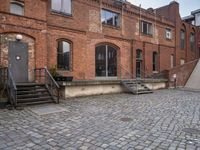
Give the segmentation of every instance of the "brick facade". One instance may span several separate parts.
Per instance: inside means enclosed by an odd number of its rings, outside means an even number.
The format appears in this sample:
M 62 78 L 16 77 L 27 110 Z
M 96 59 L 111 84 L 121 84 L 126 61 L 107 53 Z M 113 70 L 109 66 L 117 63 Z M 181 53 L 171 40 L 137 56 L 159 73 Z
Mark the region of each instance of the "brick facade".
M 176 74 L 176 86 L 181 87 L 185 86 L 185 85 L 193 71 L 195 67 L 198 62 L 198 59 L 197 59 L 195 60 L 194 60 L 184 64 L 184 65 L 179 66 L 175 67 L 168 72 L 169 80 L 170 81 L 172 82 L 169 83 L 169 87 L 174 87 L 174 74 Z
M 117 75 L 118 79 L 123 78 L 135 78 L 136 74 L 136 50 L 138 49 L 142 50 L 143 59 L 142 60 L 142 71 L 146 77 L 153 74 L 153 65 L 152 58 L 153 52 L 158 52 L 158 73 L 171 68 L 171 55 L 175 56 L 175 60 L 174 65 L 180 65 L 180 59 L 183 59 L 187 62 L 196 59 L 199 55 L 199 34 L 200 32 L 198 28 L 185 22 L 181 21 L 179 13 L 178 3 L 174 2 L 164 7 L 158 9 L 156 14 L 152 11 L 143 9 L 127 3 L 120 5 L 116 5 L 114 0 L 72 0 L 72 15 L 70 16 L 51 11 L 51 0 L 33 0 L 35 1 L 24 0 L 24 16 L 14 15 L 9 12 L 10 6 L 10 0 L 5 0 L 0 6 L 0 19 L 1 49 L 0 65 L 5 66 L 6 57 L 2 54 L 4 50 L 4 41 L 6 36 L 12 36 L 13 41 L 17 33 L 23 35 L 23 40 L 33 46 L 29 48 L 31 53 L 35 53 L 29 57 L 31 57 L 29 64 L 31 69 L 43 67 L 51 68 L 53 66 L 57 65 L 57 48 L 59 39 L 64 39 L 71 43 L 72 47 L 70 57 L 70 71 L 58 70 L 59 73 L 65 76 L 72 76 L 77 80 L 95 80 L 95 49 L 97 45 L 105 43 L 117 48 Z M 107 9 L 120 14 L 120 27 L 117 28 L 106 25 L 102 25 L 101 20 L 101 9 Z M 140 26 L 141 20 L 152 23 L 153 27 L 153 36 L 142 35 Z M 184 50 L 180 50 L 180 29 L 184 26 L 186 29 L 186 47 Z M 189 37 L 191 31 L 195 32 L 196 40 L 196 49 L 193 53 L 190 49 Z M 168 41 L 165 37 L 165 29 L 170 27 L 172 35 L 172 39 Z M 31 61 L 34 57 L 35 61 Z

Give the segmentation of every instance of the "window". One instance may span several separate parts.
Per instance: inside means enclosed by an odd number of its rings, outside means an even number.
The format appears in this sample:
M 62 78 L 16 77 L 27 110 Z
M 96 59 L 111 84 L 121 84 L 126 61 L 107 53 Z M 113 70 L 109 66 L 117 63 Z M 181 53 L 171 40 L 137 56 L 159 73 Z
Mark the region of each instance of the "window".
M 180 59 L 180 65 L 181 65 L 185 64 L 185 60 L 184 59 Z
M 158 55 L 157 52 L 153 52 L 153 71 L 157 71 L 158 69 L 157 62 L 158 64 L 157 60 L 158 62 L 158 57 L 157 59 Z
M 172 64 L 170 65 L 172 69 L 174 66 L 174 55 L 172 53 L 171 57 L 170 61 L 172 61 L 170 63 Z
M 58 69 L 61 69 L 69 71 L 71 69 L 70 66 L 70 62 L 71 44 L 65 41 L 60 41 L 58 42 L 57 57 L 57 65 Z
M 149 22 L 142 21 L 141 24 L 141 32 L 146 35 L 153 35 L 153 28 L 152 23 L 147 23 Z
M 136 59 L 138 60 L 142 60 L 142 50 L 138 49 L 136 51 Z
M 24 13 L 24 4 L 20 2 L 16 1 L 12 2 L 10 4 L 10 13 L 18 15 L 22 15 L 23 17 Z
M 180 48 L 183 49 L 185 48 L 185 31 L 183 30 L 181 30 L 180 35 Z
M 101 12 L 101 20 L 102 24 L 104 24 L 112 26 L 119 27 L 120 25 L 120 19 L 119 14 L 114 12 L 103 9 Z
M 72 13 L 72 11 L 71 6 L 72 8 L 71 0 L 51 0 L 51 8 L 52 10 L 57 12 L 66 14 L 71 15 Z
M 190 36 L 190 47 L 191 51 L 194 51 L 195 45 L 195 38 L 194 33 L 191 33 Z
M 97 46 L 95 52 L 95 59 L 96 73 L 96 77 L 116 77 L 117 75 L 117 49 L 114 47 L 110 45 L 99 45 L 101 46 Z
M 165 34 L 166 39 L 171 40 L 172 38 L 172 36 L 171 29 L 168 29 L 167 27 L 166 32 L 166 36 Z

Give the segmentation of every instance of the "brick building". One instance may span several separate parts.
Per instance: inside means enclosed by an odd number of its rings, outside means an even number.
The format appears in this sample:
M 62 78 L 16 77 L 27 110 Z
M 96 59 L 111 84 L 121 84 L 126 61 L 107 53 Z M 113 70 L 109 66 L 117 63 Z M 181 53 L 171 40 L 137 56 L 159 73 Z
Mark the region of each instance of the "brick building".
M 200 53 L 199 49 L 200 45 L 199 40 L 200 33 L 199 28 L 189 23 L 182 21 L 179 14 L 179 4 L 176 2 L 172 2 L 168 5 L 155 9 L 150 8 L 146 10 L 126 2 L 114 0 L 15 0 L 0 0 L 0 32 L 1 36 L 0 43 L 0 66 L 15 66 L 14 72 L 16 76 L 20 69 L 19 77 L 24 71 L 24 78 L 28 78 L 29 81 L 33 80 L 33 71 L 35 68 L 48 67 L 49 69 L 56 66 L 60 75 L 66 76 L 73 76 L 75 80 L 115 79 L 145 77 L 162 72 L 163 70 L 167 70 L 173 67 L 198 58 Z M 20 59 L 22 64 L 16 65 Z M 16 47 L 24 50 L 16 50 L 15 52 Z

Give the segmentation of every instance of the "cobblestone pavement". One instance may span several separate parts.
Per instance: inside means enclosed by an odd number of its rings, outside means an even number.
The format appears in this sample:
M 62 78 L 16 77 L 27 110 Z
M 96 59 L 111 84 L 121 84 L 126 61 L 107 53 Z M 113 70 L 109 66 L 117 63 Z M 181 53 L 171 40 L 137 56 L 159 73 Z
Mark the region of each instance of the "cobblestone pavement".
M 12 111 L 8 110 L 0 110 L 0 149 L 11 150 L 19 149 L 26 150 L 32 149 L 39 150 L 51 149 L 54 150 L 60 149 L 69 150 L 104 150 L 102 149 L 111 150 L 141 150 L 160 149 L 179 150 L 200 150 L 200 93 L 171 90 L 162 90 L 147 95 L 117 94 L 96 96 L 81 98 L 76 98 L 61 102 L 60 106 L 67 110 L 66 112 L 56 113 L 47 115 L 39 116 L 31 112 L 29 108 L 25 108 L 24 110 L 16 110 Z M 188 132 L 191 127 L 193 132 Z

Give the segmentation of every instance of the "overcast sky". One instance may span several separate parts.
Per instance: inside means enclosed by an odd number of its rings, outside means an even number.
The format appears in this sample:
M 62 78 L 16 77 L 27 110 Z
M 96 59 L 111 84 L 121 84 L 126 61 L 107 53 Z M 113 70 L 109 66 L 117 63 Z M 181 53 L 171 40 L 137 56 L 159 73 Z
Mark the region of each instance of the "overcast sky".
M 193 11 L 197 9 L 200 9 L 200 0 L 175 0 L 179 3 L 180 9 L 180 13 L 182 17 L 187 16 L 191 14 L 191 11 Z M 145 8 L 146 9 L 150 7 L 154 8 L 161 7 L 161 6 L 169 4 L 172 0 L 126 0 L 128 1 L 135 5 L 139 6 L 141 3 L 142 8 Z

